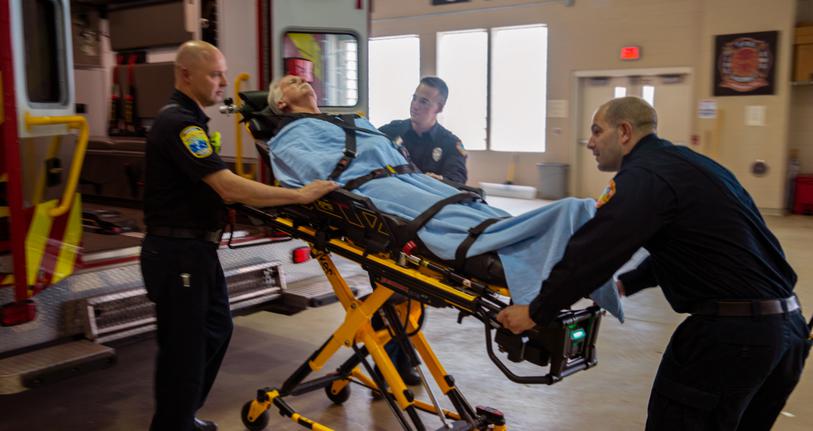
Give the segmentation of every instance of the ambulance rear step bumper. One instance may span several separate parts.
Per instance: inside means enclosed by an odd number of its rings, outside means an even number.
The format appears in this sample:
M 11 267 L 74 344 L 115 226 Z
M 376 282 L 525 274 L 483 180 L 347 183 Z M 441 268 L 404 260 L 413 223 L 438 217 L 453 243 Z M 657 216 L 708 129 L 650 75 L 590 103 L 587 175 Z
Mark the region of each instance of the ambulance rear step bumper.
M 97 343 L 104 343 L 145 333 L 155 330 L 155 305 L 148 299 L 146 290 L 141 288 L 83 299 L 78 304 L 86 338 Z M 225 274 L 231 310 L 235 313 L 243 309 L 272 301 L 280 297 L 286 288 L 284 276 L 280 262 L 264 262 L 264 263 L 228 270 Z
M 81 340 L 61 344 L 13 356 L 0 360 L 0 394 L 13 394 L 42 385 L 91 371 L 109 367 L 115 362 L 116 358 L 114 349 L 86 340 Z

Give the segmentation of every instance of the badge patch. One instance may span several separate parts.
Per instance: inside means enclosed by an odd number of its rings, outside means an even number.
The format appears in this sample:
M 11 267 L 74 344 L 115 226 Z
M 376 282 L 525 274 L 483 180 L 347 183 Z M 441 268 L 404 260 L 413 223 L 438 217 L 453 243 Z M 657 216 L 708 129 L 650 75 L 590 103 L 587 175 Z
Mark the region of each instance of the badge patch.
M 197 158 L 205 158 L 209 156 L 214 152 L 210 144 L 208 136 L 202 128 L 198 126 L 188 126 L 181 131 L 180 136 L 183 143 L 193 156 Z
M 432 158 L 435 162 L 439 162 L 442 157 L 443 152 L 442 148 L 438 147 L 437 147 L 433 149 L 432 154 Z
M 600 208 L 610 201 L 610 200 L 614 195 L 616 191 L 616 186 L 614 180 L 610 180 L 609 184 L 605 188 L 601 195 L 596 202 L 596 208 Z

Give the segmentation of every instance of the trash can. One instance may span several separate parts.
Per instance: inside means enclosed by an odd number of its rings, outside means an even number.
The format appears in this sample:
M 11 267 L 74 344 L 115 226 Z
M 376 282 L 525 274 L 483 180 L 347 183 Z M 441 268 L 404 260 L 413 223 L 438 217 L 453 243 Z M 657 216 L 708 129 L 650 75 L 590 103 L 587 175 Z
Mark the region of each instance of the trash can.
M 544 163 L 537 163 L 539 173 L 540 185 L 539 189 L 541 198 L 546 199 L 559 199 L 564 198 L 567 194 L 567 189 L 568 165 L 563 163 L 546 162 Z

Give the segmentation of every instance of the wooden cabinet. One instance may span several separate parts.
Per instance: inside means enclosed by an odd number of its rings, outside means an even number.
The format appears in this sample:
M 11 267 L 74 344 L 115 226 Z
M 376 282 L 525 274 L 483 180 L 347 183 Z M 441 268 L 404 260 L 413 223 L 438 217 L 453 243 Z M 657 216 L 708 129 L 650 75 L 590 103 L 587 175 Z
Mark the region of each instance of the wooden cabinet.
M 795 28 L 794 57 L 794 72 L 793 81 L 813 81 L 813 26 L 801 26 Z

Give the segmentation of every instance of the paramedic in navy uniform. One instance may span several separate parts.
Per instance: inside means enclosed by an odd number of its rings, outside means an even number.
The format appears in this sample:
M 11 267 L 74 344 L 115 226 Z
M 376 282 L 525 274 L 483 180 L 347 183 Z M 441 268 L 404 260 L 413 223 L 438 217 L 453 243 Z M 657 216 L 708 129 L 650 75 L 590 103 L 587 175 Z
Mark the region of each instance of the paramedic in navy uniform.
M 659 138 L 656 134 L 657 112 L 640 98 L 627 97 L 612 100 L 601 106 L 594 115 L 588 148 L 592 150 L 601 171 L 618 171 L 599 202 L 596 215 L 571 237 L 563 257 L 543 283 L 540 293 L 529 305 L 515 305 L 502 310 L 497 319 L 515 334 L 551 321 L 561 309 L 569 306 L 607 280 L 641 246 L 651 253 L 637 268 L 620 276 L 617 286 L 621 295 L 631 295 L 647 287 L 659 285 L 674 311 L 691 314 L 675 331 L 663 356 L 653 385 L 648 408 L 647 430 L 769 430 L 799 380 L 810 347 L 809 332 L 793 291 L 797 277 L 748 193 L 728 170 L 708 158 Z
M 240 177 L 228 170 L 208 139 L 207 117 L 202 109 L 222 101 L 226 82 L 226 59 L 216 47 L 201 41 L 190 41 L 180 47 L 175 58 L 175 90 L 168 104 L 158 114 L 147 138 L 144 209 L 147 232 L 141 250 L 141 269 L 149 298 L 156 303 L 158 349 L 155 379 L 155 410 L 150 430 L 168 431 L 216 430 L 215 423 L 194 418 L 196 411 L 201 408 L 214 381 L 230 339 L 232 323 L 224 277 L 217 253 L 225 217 L 224 202 L 239 202 L 258 207 L 311 202 L 338 186 L 329 181 L 317 181 L 297 190 L 272 187 Z
M 396 143 L 400 140 L 409 153 L 410 159 L 423 172 L 438 179 L 444 179 L 463 184 L 467 182 L 466 153 L 460 139 L 437 122 L 437 116 L 443 109 L 448 97 L 448 88 L 445 82 L 437 77 L 429 76 L 421 79 L 410 104 L 410 119 L 393 121 L 378 129 Z

